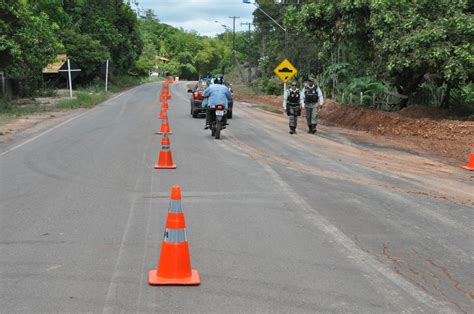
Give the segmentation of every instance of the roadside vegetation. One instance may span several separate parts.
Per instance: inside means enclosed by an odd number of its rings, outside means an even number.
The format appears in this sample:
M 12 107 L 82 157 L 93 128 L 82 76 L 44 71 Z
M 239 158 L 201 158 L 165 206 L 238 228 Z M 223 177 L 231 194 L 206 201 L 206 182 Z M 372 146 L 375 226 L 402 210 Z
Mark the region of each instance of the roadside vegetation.
M 96 83 L 89 86 L 82 86 L 74 92 L 73 100 L 69 98 L 69 91 L 64 89 L 56 90 L 38 90 L 35 96 L 12 99 L 0 98 L 0 126 L 10 122 L 15 119 L 27 116 L 33 114 L 58 111 L 69 109 L 86 108 L 90 108 L 108 99 L 117 93 L 126 89 L 146 83 L 160 80 L 160 78 L 137 77 L 127 76 L 121 76 L 115 78 L 108 86 L 108 93 L 105 92 L 103 84 Z
M 257 9 L 254 14 L 253 28 L 249 31 L 237 32 L 235 38 L 235 59 L 232 52 L 233 33 L 227 29 L 215 37 L 206 37 L 161 23 L 151 9 L 138 16 L 126 1 L 103 0 L 17 0 L 0 2 L 0 68 L 13 83 L 8 99 L 0 101 L 0 113 L 27 112 L 35 108 L 13 108 L 17 103 L 16 98 L 28 98 L 53 95 L 66 85 L 64 79 L 45 81 L 41 70 L 59 54 L 66 54 L 83 70 L 74 82 L 77 100 L 62 102 L 62 106 L 88 106 L 103 98 L 93 95 L 103 88 L 104 75 L 98 69 L 108 59 L 113 66 L 110 91 L 114 92 L 139 83 L 151 73 L 161 77 L 169 75 L 191 80 L 218 73 L 233 73 L 232 82 L 245 84 L 246 93 L 282 95 L 282 84 L 274 75 L 273 68 L 285 58 L 285 33 Z M 447 0 L 399 1 L 377 0 L 353 1 L 312 0 L 288 1 L 259 0 L 260 7 L 285 27 L 288 33 L 288 58 L 298 70 L 297 80 L 301 83 L 310 75 L 318 78 L 326 97 L 341 103 L 388 111 L 397 111 L 408 106 L 419 105 L 443 108 L 451 115 L 467 116 L 474 114 L 474 7 L 471 0 Z
M 339 102 L 392 111 L 415 105 L 421 105 L 444 108 L 455 114 L 462 115 L 474 114 L 474 87 L 473 83 L 474 69 L 474 7 L 471 1 L 462 0 L 404 1 L 369 0 L 363 1 L 343 0 L 339 1 L 323 0 L 301 0 L 299 5 L 278 5 L 273 1 L 260 1 L 260 6 L 277 20 L 281 20 L 288 32 L 289 42 L 289 58 L 299 71 L 296 79 L 301 81 L 312 75 L 318 77 L 326 95 Z M 270 73 L 275 64 L 284 57 L 284 33 L 265 16 L 256 12 L 255 17 L 257 42 L 261 53 L 256 64 L 262 73 Z M 274 94 L 280 93 L 278 86 L 279 82 L 270 75 L 254 81 L 255 86 Z M 297 1 L 284 1 L 291 4 Z

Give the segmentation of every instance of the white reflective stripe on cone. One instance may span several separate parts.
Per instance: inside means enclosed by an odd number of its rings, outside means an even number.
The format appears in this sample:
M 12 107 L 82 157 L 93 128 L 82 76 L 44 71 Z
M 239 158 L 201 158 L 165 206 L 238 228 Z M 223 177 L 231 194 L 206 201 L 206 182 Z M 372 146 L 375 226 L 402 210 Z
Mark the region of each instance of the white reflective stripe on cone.
M 177 214 L 179 213 L 183 213 L 182 208 L 181 201 L 177 201 L 171 200 L 169 206 L 169 213 L 173 213 Z
M 170 229 L 166 228 L 165 230 L 164 237 L 163 241 L 169 243 L 180 243 L 187 242 L 187 240 L 186 229 Z

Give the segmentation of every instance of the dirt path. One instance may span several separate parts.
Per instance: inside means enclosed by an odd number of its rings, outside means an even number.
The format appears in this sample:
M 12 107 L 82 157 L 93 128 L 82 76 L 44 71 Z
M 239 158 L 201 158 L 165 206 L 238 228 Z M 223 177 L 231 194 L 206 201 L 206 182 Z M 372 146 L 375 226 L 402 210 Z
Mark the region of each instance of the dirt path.
M 315 167 L 304 166 L 293 160 L 286 160 L 281 157 L 263 154 L 257 148 L 253 148 L 252 153 L 275 163 L 289 166 L 296 171 L 315 174 L 322 177 L 332 178 L 336 177 L 341 180 L 370 186 L 383 188 L 388 190 L 448 201 L 467 206 L 474 206 L 474 199 L 472 195 L 472 181 L 474 176 L 469 177 L 463 169 L 433 160 L 428 156 L 419 156 L 403 150 L 391 149 L 387 150 L 382 147 L 361 145 L 351 145 L 351 142 L 343 139 L 354 137 L 363 132 L 333 127 L 322 126 L 317 136 L 304 133 L 300 133 L 290 144 L 317 157 L 320 153 L 316 147 L 329 147 L 338 154 L 332 155 L 335 161 L 343 159 L 355 166 L 364 168 L 390 177 L 398 182 L 403 182 L 407 185 L 404 187 L 374 178 L 370 180 L 351 175 L 343 175 Z M 268 134 L 287 136 L 286 124 L 287 120 L 285 116 L 253 108 L 246 101 L 239 104 L 240 114 L 250 118 L 260 115 L 265 115 L 259 120 L 262 127 L 268 130 Z M 324 155 L 328 157 L 329 151 L 325 150 Z
M 454 166 L 461 166 L 466 164 L 474 137 L 474 120 L 461 120 L 441 118 L 446 114 L 435 108 L 428 108 L 413 106 L 399 112 L 385 112 L 367 109 L 362 107 L 343 105 L 327 100 L 320 112 L 320 120 L 322 125 L 346 128 L 341 133 L 354 139 L 379 145 L 389 146 L 412 151 L 424 155 L 430 156 Z M 282 112 L 282 96 L 262 96 L 246 97 L 236 94 L 235 99 L 259 104 L 264 109 L 274 112 Z
M 32 134 L 47 129 L 64 121 L 73 116 L 88 109 L 76 109 L 74 110 L 68 110 L 42 113 L 27 115 L 23 117 L 14 119 L 11 121 L 0 125 L 0 143 L 7 143 L 12 139 L 14 135 L 19 133 L 28 134 Z

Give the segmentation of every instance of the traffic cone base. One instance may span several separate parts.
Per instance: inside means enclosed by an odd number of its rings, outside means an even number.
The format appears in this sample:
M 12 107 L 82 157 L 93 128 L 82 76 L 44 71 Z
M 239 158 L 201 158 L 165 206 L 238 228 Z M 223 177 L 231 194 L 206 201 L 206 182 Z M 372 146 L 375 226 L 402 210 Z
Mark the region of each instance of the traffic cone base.
M 151 270 L 148 274 L 148 281 L 150 285 L 199 285 L 200 283 L 200 279 L 199 274 L 197 270 L 192 270 L 191 272 L 191 276 L 183 279 L 174 279 L 162 278 L 157 276 L 157 270 Z
M 191 265 L 188 242 L 175 243 L 163 242 L 159 261 L 158 268 L 149 272 L 148 277 L 149 284 L 154 285 L 196 285 L 200 284 L 200 279 L 198 271 L 191 269 Z
M 474 171 L 474 167 L 464 166 L 462 166 L 462 168 L 472 171 Z
M 155 164 L 154 169 L 175 169 L 177 168 L 175 164 L 168 166 L 162 166 L 156 165 Z

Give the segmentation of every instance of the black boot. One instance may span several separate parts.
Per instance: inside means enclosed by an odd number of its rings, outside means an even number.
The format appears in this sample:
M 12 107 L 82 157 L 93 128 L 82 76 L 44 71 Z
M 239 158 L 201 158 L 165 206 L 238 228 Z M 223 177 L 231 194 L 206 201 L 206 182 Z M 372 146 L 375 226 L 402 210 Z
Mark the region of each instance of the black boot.
M 317 127 L 316 123 L 315 125 L 312 125 L 312 129 L 311 133 L 314 134 L 317 132 L 316 125 Z
M 291 134 L 295 134 L 296 132 L 296 131 L 294 127 L 291 127 L 289 133 Z

